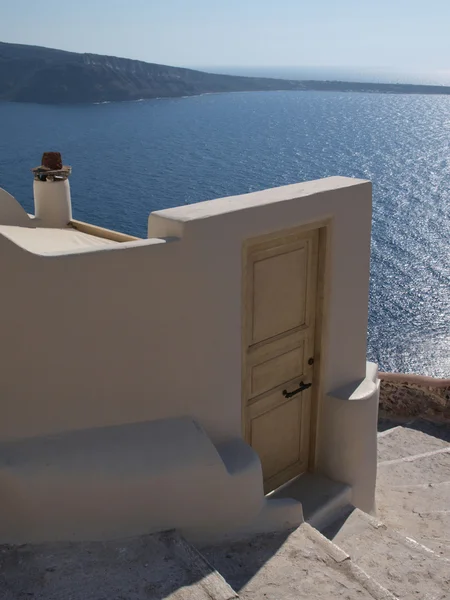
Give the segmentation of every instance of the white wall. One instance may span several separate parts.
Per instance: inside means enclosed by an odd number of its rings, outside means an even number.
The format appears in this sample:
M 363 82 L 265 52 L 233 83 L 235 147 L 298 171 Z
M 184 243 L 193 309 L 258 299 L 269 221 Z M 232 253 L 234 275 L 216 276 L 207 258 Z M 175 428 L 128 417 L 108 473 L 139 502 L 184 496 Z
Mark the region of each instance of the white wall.
M 71 254 L 38 256 L 25 251 L 0 236 L 0 260 L 2 279 L 0 326 L 0 401 L 1 407 L 0 440 L 82 428 L 186 415 L 196 418 L 216 443 L 241 434 L 241 250 L 243 239 L 330 217 L 333 221 L 330 243 L 331 271 L 323 385 L 324 394 L 348 382 L 365 379 L 371 212 L 371 183 L 363 181 L 338 177 L 156 212 L 149 219 L 150 238 L 178 237 L 159 244 L 152 240 L 126 243 L 114 247 Z

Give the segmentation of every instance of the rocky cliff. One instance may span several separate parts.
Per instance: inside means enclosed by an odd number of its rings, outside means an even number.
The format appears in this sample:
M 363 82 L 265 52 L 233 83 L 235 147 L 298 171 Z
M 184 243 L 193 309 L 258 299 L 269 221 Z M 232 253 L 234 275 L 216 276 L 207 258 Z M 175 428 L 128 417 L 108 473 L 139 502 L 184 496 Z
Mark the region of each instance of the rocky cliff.
M 172 67 L 128 59 L 92 54 L 82 54 L 40 47 L 5 43 L 0 42 L 0 100 L 22 102 L 45 103 L 86 103 L 108 101 L 121 101 L 162 97 L 176 97 L 212 93 L 244 91 L 305 90 L 450 94 L 450 87 L 395 84 L 372 84 L 320 81 L 302 81 L 214 74 L 190 69 Z

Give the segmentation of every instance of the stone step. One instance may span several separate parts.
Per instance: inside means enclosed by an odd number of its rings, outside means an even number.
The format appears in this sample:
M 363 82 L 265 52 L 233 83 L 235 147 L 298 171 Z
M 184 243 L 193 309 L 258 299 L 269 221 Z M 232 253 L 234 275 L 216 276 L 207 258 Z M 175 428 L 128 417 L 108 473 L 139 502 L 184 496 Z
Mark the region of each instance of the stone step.
M 349 600 L 393 600 L 397 598 L 351 560 L 348 554 L 327 539 L 309 524 L 305 523 L 292 532 L 265 534 L 240 541 L 199 548 L 205 558 L 225 579 L 243 600 L 297 600 L 301 599 L 318 600 L 344 599 Z
M 450 591 L 450 561 L 442 558 L 430 549 L 403 535 L 376 519 L 356 509 L 348 517 L 335 524 L 325 532 L 337 545 L 347 552 L 355 563 L 384 587 L 401 600 L 415 598 L 439 600 L 448 599 Z
M 351 486 L 330 479 L 318 473 L 305 473 L 285 485 L 269 495 L 270 499 L 294 499 L 301 503 L 303 510 L 303 516 L 305 521 L 319 530 L 335 520 L 345 506 L 351 501 L 352 493 Z
M 412 423 L 408 426 L 398 426 L 383 432 L 378 435 L 378 461 L 382 462 L 424 453 L 431 451 L 450 447 L 449 442 L 444 439 L 430 435 L 420 429 L 414 429 L 415 424 Z
M 437 484 L 450 480 L 450 446 L 413 455 L 405 457 L 378 462 L 378 479 L 385 485 L 395 486 L 398 485 Z

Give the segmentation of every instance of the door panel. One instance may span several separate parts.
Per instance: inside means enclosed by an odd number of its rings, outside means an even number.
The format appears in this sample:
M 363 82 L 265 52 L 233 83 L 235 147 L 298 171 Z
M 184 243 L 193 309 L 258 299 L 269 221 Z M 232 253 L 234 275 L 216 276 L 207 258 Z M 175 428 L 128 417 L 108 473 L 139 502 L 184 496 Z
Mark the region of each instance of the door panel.
M 287 400 L 282 396 L 282 391 L 278 390 L 268 395 L 263 399 L 249 406 L 248 415 L 248 422 L 249 442 L 259 455 L 262 466 L 265 492 L 267 493 L 307 469 L 309 437 L 309 401 L 304 397 L 300 402 L 297 397 Z M 295 380 L 287 387 L 294 390 L 299 383 Z
M 275 387 L 281 383 L 286 382 L 303 373 L 304 349 L 303 344 L 278 356 L 276 356 L 253 366 L 251 370 L 251 396 L 258 395 Z
M 309 359 L 314 356 L 314 330 L 317 277 L 318 230 L 305 233 L 292 234 L 253 244 L 248 244 L 244 254 L 244 351 L 243 361 L 245 421 L 246 439 L 260 456 L 266 493 L 307 469 L 309 449 L 311 388 L 306 389 L 289 398 L 289 393 L 298 389 L 301 384 L 311 383 L 313 367 Z
M 251 420 L 251 444 L 261 458 L 264 480 L 268 480 L 282 471 L 298 462 L 301 418 L 300 411 L 300 404 L 293 399 L 279 405 L 256 417 Z
M 266 257 L 263 255 L 256 259 L 253 265 L 253 315 L 252 342 L 256 343 L 267 339 L 300 326 L 305 323 L 306 266 L 307 254 L 304 247 L 293 250 L 286 251 L 281 254 Z

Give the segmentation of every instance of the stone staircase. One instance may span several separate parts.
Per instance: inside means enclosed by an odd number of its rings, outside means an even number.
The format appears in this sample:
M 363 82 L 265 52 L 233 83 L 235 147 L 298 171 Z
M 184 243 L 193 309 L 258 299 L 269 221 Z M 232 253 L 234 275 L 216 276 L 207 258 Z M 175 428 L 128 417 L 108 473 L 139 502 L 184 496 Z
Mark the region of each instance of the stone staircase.
M 450 427 L 419 421 L 401 424 L 383 423 L 378 439 L 379 463 L 377 486 L 378 517 L 374 518 L 346 504 L 337 520 L 320 532 L 307 522 L 289 531 L 253 536 L 237 541 L 195 548 L 175 531 L 118 541 L 11 547 L 0 547 L 0 597 L 9 600 L 24 598 L 55 600 L 66 598 L 73 600 L 228 600 L 238 597 L 247 600 L 330 600 L 334 599 L 357 600 L 450 600 Z
M 406 424 L 380 423 L 386 430 L 379 432 L 378 443 L 379 460 L 377 486 L 378 518 L 374 518 L 348 505 L 339 518 L 320 533 L 306 523 L 287 535 L 272 534 L 233 544 L 202 548 L 202 553 L 243 599 L 263 598 L 267 600 L 299 598 L 318 599 L 344 598 L 350 600 L 361 598 L 412 600 L 449 600 L 450 594 L 450 427 L 419 420 Z
M 337 599 L 348 600 L 365 599 L 391 600 L 396 598 L 350 558 L 349 554 L 330 541 L 317 530 L 305 522 L 292 532 L 261 535 L 251 539 L 229 544 L 217 545 L 201 549 L 202 554 L 217 570 L 240 597 L 246 600 L 328 600 Z

